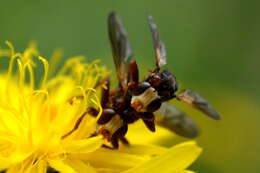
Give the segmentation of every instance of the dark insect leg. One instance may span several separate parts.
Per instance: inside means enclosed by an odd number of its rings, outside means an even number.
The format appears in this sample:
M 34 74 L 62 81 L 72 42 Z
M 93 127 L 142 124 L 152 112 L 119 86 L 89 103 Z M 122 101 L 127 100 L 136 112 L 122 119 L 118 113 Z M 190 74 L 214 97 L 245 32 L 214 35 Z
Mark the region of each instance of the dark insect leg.
M 113 109 L 109 108 L 105 109 L 104 109 L 100 117 L 97 122 L 99 124 L 105 124 L 110 121 L 113 116 L 117 114 L 115 112 Z
M 146 126 L 150 131 L 155 132 L 156 131 L 155 126 L 155 122 L 150 120 L 143 120 L 143 121 Z
M 128 128 L 127 124 L 124 125 L 117 130 L 112 136 L 111 141 L 113 147 L 117 149 L 119 147 L 118 140 L 124 137 L 127 132 Z
M 113 148 L 114 149 L 118 149 L 119 147 L 119 143 L 118 138 L 115 138 L 111 140 L 111 141 Z
M 114 139 L 111 140 L 112 146 L 113 147 L 103 144 L 102 147 L 104 148 L 111 149 L 112 150 L 120 148 L 119 147 L 119 139 L 114 138 Z
M 99 135 L 95 132 L 91 134 L 88 138 L 95 137 Z
M 144 112 L 146 113 L 140 114 L 140 115 L 143 121 L 146 126 L 150 131 L 155 132 L 156 129 L 155 128 L 154 116 L 153 113 L 149 112 Z
M 104 144 L 102 144 L 103 149 L 104 148 L 113 150 L 117 148 L 115 148 Z
M 124 144 L 127 145 L 131 144 L 129 142 L 126 138 L 127 137 L 123 137 L 121 139 L 120 137 L 120 141 Z
M 94 117 L 96 117 L 98 115 L 99 111 L 99 110 L 96 109 L 91 107 L 92 108 L 88 108 L 79 118 L 75 124 L 72 130 L 70 131 L 66 134 L 62 136 L 62 139 L 66 138 L 68 136 L 74 132 L 76 130 L 77 130 L 84 117 L 88 114 L 89 114 Z M 69 102 L 72 106 L 73 102 L 73 98 L 75 98 L 75 97 L 74 97 L 70 99 Z M 83 99 L 83 96 L 77 96 L 76 95 L 76 99 Z
M 70 135 L 71 134 L 78 129 L 79 126 L 85 116 L 86 114 L 87 116 L 87 112 L 84 112 L 77 121 L 74 126 L 73 129 L 61 137 L 63 139 Z
M 74 126 L 73 129 L 66 134 L 62 136 L 62 139 L 66 138 L 68 136 L 78 129 L 80 124 L 85 116 L 88 114 L 89 114 L 94 117 L 96 117 L 98 115 L 99 111 L 94 108 L 88 108 L 87 111 L 82 114 L 77 121 Z
M 162 103 L 161 99 L 159 98 L 161 97 L 158 97 L 156 98 L 150 103 L 149 104 L 146 108 L 147 111 L 150 112 L 154 112 L 160 108 Z
M 70 131 L 66 134 L 62 136 L 62 139 L 66 138 L 68 136 L 78 129 L 78 128 L 84 117 L 88 114 L 89 114 L 94 117 L 96 117 L 98 115 L 99 111 L 94 108 L 88 108 L 87 111 L 82 114 L 75 124 L 72 130 Z
M 59 173 L 59 172 L 50 167 L 47 168 L 47 173 Z
M 61 137 L 63 139 L 70 135 L 71 134 L 76 130 L 77 130 L 80 124 L 85 116 L 85 115 L 89 114 L 95 117 L 98 115 L 99 112 L 100 111 L 94 108 L 88 108 L 80 117 L 75 124 L 72 130 L 67 133 Z M 102 107 L 105 107 L 109 101 L 109 90 L 110 80 L 108 76 L 104 82 L 107 88 L 106 89 L 102 89 L 102 94 L 101 103 Z M 105 117 L 105 120 L 101 119 L 103 120 L 98 119 L 101 121 L 105 121 L 107 118 L 109 122 L 112 116 L 109 118 L 109 116 L 103 116 L 104 117 Z M 83 96 L 76 96 L 77 99 L 83 99 Z M 73 98 L 69 100 L 70 105 L 71 104 L 73 104 Z M 100 85 L 99 83 L 98 85 Z M 102 118 L 102 115 L 101 117 Z
M 104 82 L 104 86 L 105 84 L 106 88 L 102 88 L 101 99 L 101 104 L 102 108 L 105 108 L 107 105 L 109 101 L 110 89 L 110 79 L 108 76 Z
M 97 116 L 99 112 L 100 111 L 92 107 L 90 108 L 88 108 L 86 112 L 92 116 L 94 117 L 98 117 Z
M 145 120 L 149 120 L 153 121 L 154 120 L 154 116 L 152 112 L 138 112 L 137 116 L 142 119 Z

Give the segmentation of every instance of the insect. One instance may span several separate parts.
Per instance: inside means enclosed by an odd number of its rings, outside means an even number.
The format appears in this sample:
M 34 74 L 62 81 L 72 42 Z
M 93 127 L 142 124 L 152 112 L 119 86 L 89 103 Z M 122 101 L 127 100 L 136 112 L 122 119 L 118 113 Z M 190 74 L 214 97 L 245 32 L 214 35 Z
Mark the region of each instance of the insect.
M 125 137 L 128 129 L 128 125 L 141 119 L 149 130 L 153 132 L 155 131 L 155 124 L 166 128 L 184 137 L 193 138 L 198 136 L 198 128 L 191 118 L 190 118 L 182 111 L 165 102 L 174 98 L 190 105 L 216 120 L 220 119 L 219 115 L 211 106 L 208 101 L 195 92 L 189 89 L 178 92 L 178 87 L 176 78 L 170 71 L 161 69 L 162 66 L 166 65 L 166 50 L 164 44 L 160 39 L 157 27 L 153 20 L 152 16 L 148 16 L 148 22 L 152 35 L 154 49 L 155 53 L 156 67 L 144 81 L 140 81 L 137 63 L 136 61 L 132 59 L 133 55 L 130 43 L 127 37 L 127 33 L 122 22 L 117 14 L 113 12 L 108 17 L 108 31 L 114 62 L 119 83 L 118 87 L 110 90 L 110 80 L 108 76 L 104 83 L 106 87 L 102 89 L 102 93 L 101 104 L 103 111 L 97 122 L 97 134 L 100 134 L 112 144 L 113 148 L 118 148 L 119 142 L 128 143 Z

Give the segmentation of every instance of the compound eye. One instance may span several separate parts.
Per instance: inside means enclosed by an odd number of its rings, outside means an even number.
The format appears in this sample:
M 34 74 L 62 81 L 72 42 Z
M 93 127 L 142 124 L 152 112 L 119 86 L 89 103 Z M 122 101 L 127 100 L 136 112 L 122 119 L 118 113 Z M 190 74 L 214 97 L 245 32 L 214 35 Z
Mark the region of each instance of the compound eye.
M 144 91 L 150 87 L 150 84 L 147 82 L 141 82 L 143 83 L 139 83 L 136 88 L 134 88 L 132 92 L 133 92 L 134 95 L 139 95 L 143 93 Z

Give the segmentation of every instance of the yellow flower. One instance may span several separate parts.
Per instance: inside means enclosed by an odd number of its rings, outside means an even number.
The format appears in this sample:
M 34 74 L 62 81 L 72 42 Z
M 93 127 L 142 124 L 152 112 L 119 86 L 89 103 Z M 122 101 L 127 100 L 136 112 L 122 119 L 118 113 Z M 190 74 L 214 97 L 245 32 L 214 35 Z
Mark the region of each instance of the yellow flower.
M 104 173 L 123 172 L 129 173 L 144 172 L 183 172 L 197 158 L 202 150 L 193 142 L 188 142 L 173 147 L 169 149 L 157 146 L 147 145 L 140 145 L 122 146 L 117 150 L 113 150 L 102 148 L 104 141 L 101 136 L 91 137 L 95 129 L 96 118 L 86 114 L 87 108 L 92 107 L 102 110 L 99 101 L 99 91 L 94 89 L 95 84 L 109 74 L 105 68 L 97 65 L 97 61 L 87 64 L 82 61 L 83 57 L 74 57 L 66 61 L 64 66 L 56 73 L 57 64 L 61 56 L 61 51 L 55 52 L 49 64 L 47 60 L 40 56 L 35 44 L 31 44 L 23 53 L 16 53 L 11 43 L 7 42 L 9 49 L 0 49 L 0 56 L 9 56 L 9 62 L 8 69 L 0 74 L 0 171 L 5 169 L 7 173 L 43 173 L 52 171 L 48 168 L 64 173 L 74 173 L 79 172 L 93 173 L 100 172 Z M 42 67 L 43 71 L 40 79 L 35 75 L 36 69 Z M 39 84 L 34 81 L 40 81 Z

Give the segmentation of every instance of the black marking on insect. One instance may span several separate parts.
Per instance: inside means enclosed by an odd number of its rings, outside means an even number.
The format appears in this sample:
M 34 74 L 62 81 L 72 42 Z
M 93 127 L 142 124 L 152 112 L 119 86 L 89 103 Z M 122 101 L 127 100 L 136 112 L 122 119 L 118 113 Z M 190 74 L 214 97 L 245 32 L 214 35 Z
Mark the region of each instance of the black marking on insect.
M 111 13 L 108 17 L 108 30 L 110 42 L 119 85 L 118 88 L 110 89 L 110 80 L 108 76 L 104 82 L 105 87 L 102 89 L 101 104 L 103 111 L 97 122 L 97 127 L 94 135 L 101 135 L 110 142 L 114 148 L 118 148 L 120 140 L 127 145 L 128 142 L 125 137 L 128 129 L 128 125 L 141 119 L 150 131 L 155 132 L 155 123 L 172 131 L 181 136 L 192 138 L 198 136 L 198 128 L 194 122 L 184 113 L 171 105 L 164 103 L 167 101 L 176 98 L 178 100 L 189 104 L 201 111 L 213 119 L 220 119 L 219 115 L 204 98 L 195 92 L 190 90 L 185 90 L 176 94 L 178 87 L 176 78 L 170 71 L 161 69 L 166 63 L 166 50 L 164 44 L 160 39 L 157 27 L 153 20 L 152 16 L 148 16 L 148 22 L 152 34 L 153 42 L 156 58 L 156 67 L 144 81 L 139 81 L 139 74 L 137 64 L 135 60 L 132 60 L 133 53 L 122 22 L 116 13 Z M 96 117 L 98 111 L 93 109 L 86 111 Z

